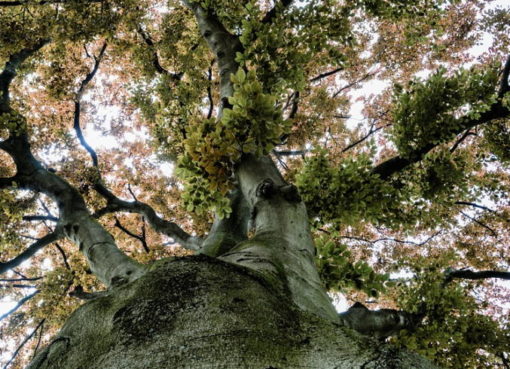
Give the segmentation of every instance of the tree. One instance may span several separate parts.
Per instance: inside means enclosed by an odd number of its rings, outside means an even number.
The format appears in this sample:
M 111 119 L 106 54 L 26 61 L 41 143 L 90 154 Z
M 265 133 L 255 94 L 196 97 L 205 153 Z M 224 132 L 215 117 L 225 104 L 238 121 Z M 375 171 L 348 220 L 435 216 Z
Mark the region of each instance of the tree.
M 0 76 L 0 187 L 2 295 L 15 297 L 17 304 L 0 317 L 5 343 L 5 368 L 86 368 L 248 367 L 261 368 L 355 368 L 510 367 L 508 321 L 503 303 L 509 292 L 498 280 L 508 279 L 509 165 L 510 142 L 509 109 L 508 8 L 487 8 L 486 0 L 454 0 L 240 1 L 29 0 L 0 2 L 0 56 L 4 66 Z M 363 119 L 355 128 L 351 114 L 355 88 L 383 82 L 387 85 L 381 93 L 364 97 Z M 337 313 L 327 292 L 348 294 L 356 302 L 344 313 Z M 495 39 L 490 51 L 474 58 L 470 49 L 488 33 Z M 91 127 L 116 139 L 105 144 L 90 139 Z M 159 168 L 172 162 L 176 176 L 167 177 Z M 380 309 L 369 309 L 366 304 L 375 301 Z

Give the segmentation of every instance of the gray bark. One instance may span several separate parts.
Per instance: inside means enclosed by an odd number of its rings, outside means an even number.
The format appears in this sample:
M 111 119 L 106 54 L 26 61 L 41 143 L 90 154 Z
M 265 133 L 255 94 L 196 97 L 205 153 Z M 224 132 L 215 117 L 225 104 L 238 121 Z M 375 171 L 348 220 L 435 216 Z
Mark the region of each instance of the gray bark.
M 202 255 L 172 260 L 159 261 L 151 266 L 150 271 L 137 280 L 110 291 L 106 295 L 90 301 L 77 310 L 50 344 L 38 354 L 28 369 L 111 369 L 248 368 L 261 369 L 312 368 L 344 369 L 361 368 L 435 368 L 432 364 L 412 353 L 398 350 L 361 335 L 345 327 L 301 310 L 291 300 L 287 294 L 269 280 L 247 269 Z

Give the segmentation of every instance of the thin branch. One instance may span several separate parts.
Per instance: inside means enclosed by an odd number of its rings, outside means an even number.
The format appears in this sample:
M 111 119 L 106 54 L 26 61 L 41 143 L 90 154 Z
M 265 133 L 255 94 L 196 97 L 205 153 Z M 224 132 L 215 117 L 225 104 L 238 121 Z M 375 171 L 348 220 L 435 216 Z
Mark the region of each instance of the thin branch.
M 335 74 L 346 69 L 343 67 L 339 67 L 335 69 L 318 75 L 319 76 L 314 77 L 309 80 L 309 82 L 315 82 L 327 77 Z
M 41 341 L 42 339 L 44 327 L 44 321 L 42 321 L 42 323 L 40 327 L 39 332 L 38 340 L 33 352 L 32 359 L 32 361 L 35 357 L 40 346 Z
M 46 319 L 42 319 L 36 327 L 22 342 L 14 352 L 12 356 L 9 360 L 4 366 L 3 369 L 7 369 L 10 364 L 14 361 L 19 352 L 23 347 L 35 334 L 40 327 L 44 324 L 45 320 Z
M 170 77 L 175 81 L 180 81 L 184 73 L 172 73 L 166 69 L 162 67 L 160 63 L 159 58 L 154 42 L 150 36 L 147 32 L 143 30 L 141 26 L 137 27 L 137 31 L 140 35 L 146 44 L 152 51 L 152 62 L 155 69 L 158 73 L 166 75 Z
M 0 321 L 4 319 L 10 315 L 15 312 L 20 308 L 28 301 L 38 294 L 41 291 L 37 290 L 31 294 L 26 296 L 19 300 L 15 306 L 11 309 L 5 313 L 0 316 Z
M 489 231 L 494 237 L 498 238 L 498 235 L 495 230 L 488 226 L 482 222 L 476 219 L 461 211 L 460 213 L 465 217 L 471 220 Z
M 77 101 L 81 100 L 83 94 L 90 81 L 93 79 L 99 68 L 99 66 L 103 57 L 107 47 L 107 43 L 105 41 L 103 45 L 101 48 L 98 56 L 94 58 L 95 62 L 93 67 L 91 71 L 87 74 L 85 78 L 81 83 L 79 88 L 76 94 L 75 100 Z
M 13 282 L 30 281 L 36 281 L 41 279 L 44 277 L 32 277 L 34 278 L 22 277 L 24 278 L 8 279 L 0 279 L 0 282 Z
M 496 211 L 485 206 L 470 202 L 460 201 L 455 202 L 456 205 L 464 205 L 474 207 L 479 209 L 484 210 L 497 214 L 497 212 Z
M 0 274 L 4 273 L 9 270 L 19 265 L 23 262 L 27 260 L 31 257 L 38 251 L 44 247 L 62 238 L 63 236 L 61 229 L 57 228 L 53 233 L 48 234 L 31 245 L 27 249 L 17 256 L 9 261 L 5 262 L 0 262 Z
M 42 0 L 36 3 L 25 0 L 26 1 L 0 1 L 0 7 L 7 7 L 26 6 L 52 4 L 63 4 L 69 1 L 70 0 Z M 80 0 L 84 3 L 98 3 L 103 2 L 103 0 Z
M 38 287 L 35 285 L 28 285 L 18 284 L 14 284 L 12 285 L 0 285 L 0 288 L 13 288 L 26 289 L 30 289 Z
M 104 55 L 107 45 L 106 41 L 102 47 L 99 53 L 98 57 L 95 58 L 95 63 L 93 69 L 86 75 L 85 79 L 81 82 L 80 87 L 77 92 L 75 98 L 74 125 L 74 129 L 79 140 L 81 144 L 87 151 L 90 155 L 92 159 L 94 167 L 98 168 L 98 159 L 97 155 L 95 151 L 86 141 L 83 135 L 80 124 L 81 100 L 83 94 L 86 88 L 89 83 L 93 78 L 97 72 L 99 68 L 100 63 Z
M 22 219 L 26 221 L 47 221 L 58 222 L 59 220 L 59 218 L 49 215 L 45 216 L 41 215 L 30 215 L 26 216 L 22 216 L 24 217 Z
M 62 257 L 64 264 L 66 268 L 66 269 L 71 270 L 70 264 L 68 263 L 68 259 L 66 254 L 65 253 L 63 249 L 59 244 L 57 241 L 55 244 L 55 246 L 60 253 Z
M 382 129 L 390 126 L 393 124 L 386 124 L 388 125 L 381 126 L 377 128 L 374 128 L 374 126 L 372 126 L 367 134 L 359 139 L 350 144 L 341 151 L 343 153 L 353 148 L 359 144 L 360 144 L 366 140 L 371 136 Z
M 298 111 L 299 105 L 300 93 L 301 92 L 297 91 L 293 94 L 292 103 L 292 107 L 288 117 L 288 119 L 294 119 Z
M 284 150 L 276 151 L 278 150 L 273 150 L 274 154 L 277 156 L 302 156 L 309 152 L 311 151 L 309 150 Z
M 342 87 L 337 91 L 333 94 L 332 98 L 336 98 L 341 92 L 354 86 L 358 84 L 375 75 L 377 73 L 375 72 L 371 72 L 373 73 L 368 73 L 359 79 L 348 84 Z
M 423 246 L 441 233 L 441 231 L 438 231 L 423 241 L 421 242 L 412 241 L 408 240 L 402 240 L 394 238 L 385 238 L 387 237 L 377 239 L 375 240 L 369 240 L 364 238 L 352 236 L 340 236 L 340 238 L 342 238 L 374 244 L 380 242 L 390 241 L 403 244 L 409 244 L 419 246 Z M 321 231 L 326 232 L 328 232 L 327 231 L 320 229 Z
M 450 153 L 453 153 L 459 146 L 467 137 L 472 135 L 476 135 L 469 130 L 471 129 L 469 129 L 464 132 L 464 133 L 455 143 L 450 150 Z
M 212 79 L 212 64 L 215 62 L 213 61 L 208 71 L 208 79 L 209 83 L 207 87 L 207 91 L 209 103 L 209 108 L 207 116 L 207 119 L 210 119 L 212 116 L 214 109 L 214 103 L 212 93 L 212 85 L 211 87 Z
M 123 226 L 117 217 L 115 217 L 115 226 L 128 235 L 133 238 L 137 239 L 142 245 L 142 246 L 147 254 L 151 251 L 150 250 L 144 236 L 145 232 L 143 229 L 142 236 L 137 235 L 133 233 Z

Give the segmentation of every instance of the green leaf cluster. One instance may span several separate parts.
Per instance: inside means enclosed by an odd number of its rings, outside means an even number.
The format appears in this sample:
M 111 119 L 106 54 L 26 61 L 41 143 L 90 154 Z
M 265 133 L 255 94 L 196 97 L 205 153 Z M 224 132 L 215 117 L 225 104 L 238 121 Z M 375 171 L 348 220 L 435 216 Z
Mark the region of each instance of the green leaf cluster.
M 501 162 L 506 163 L 510 163 L 510 120 L 499 120 L 492 123 L 486 124 L 484 131 L 484 144 L 492 154 L 494 154 Z
M 15 111 L 11 111 L 6 113 L 0 114 L 0 137 L 4 138 L 8 138 L 10 135 L 17 136 L 27 131 L 27 126 L 26 119 L 22 115 Z
M 492 367 L 494 355 L 508 347 L 510 336 L 494 320 L 479 311 L 484 306 L 476 301 L 472 294 L 474 284 L 465 284 L 455 281 L 445 284 L 445 278 L 444 271 L 449 263 L 456 259 L 453 253 L 446 253 L 435 258 L 422 258 L 412 261 L 411 269 L 415 275 L 412 281 L 398 285 L 398 303 L 400 308 L 405 311 L 415 313 L 425 313 L 425 319 L 419 327 L 412 331 L 402 330 L 393 341 L 397 344 L 408 348 L 430 358 L 443 367 L 450 368 L 469 368 Z M 486 355 L 480 355 L 480 350 L 484 351 Z
M 470 127 L 469 123 L 478 118 L 497 100 L 496 87 L 498 79 L 498 68 L 492 67 L 467 70 L 461 70 L 448 77 L 446 68 L 440 68 L 425 81 L 417 79 L 409 83 L 406 89 L 399 85 L 395 86 L 394 103 L 392 114 L 395 123 L 393 128 L 392 137 L 401 155 L 409 157 L 428 145 L 434 145 L 451 139 L 454 135 Z
M 398 194 L 392 186 L 371 173 L 372 162 L 368 154 L 361 154 L 355 158 L 345 158 L 336 166 L 331 163 L 326 150 L 318 150 L 312 158 L 308 159 L 301 171 L 296 175 L 296 184 L 304 201 L 310 213 L 319 217 L 324 221 L 336 221 L 345 225 L 353 225 L 362 220 L 378 223 L 388 214 L 388 210 L 392 208 Z
M 388 284 L 389 275 L 377 273 L 371 266 L 364 261 L 355 261 L 347 246 L 339 242 L 337 238 L 339 234 L 333 233 L 326 236 L 322 236 L 315 239 L 317 253 L 315 261 L 322 281 L 323 281 L 327 290 L 344 292 L 344 291 L 353 289 L 362 291 L 372 297 L 376 297 L 381 293 L 385 292 Z
M 231 186 L 235 165 L 243 154 L 267 155 L 280 140 L 281 136 L 290 128 L 289 123 L 282 118 L 281 111 L 277 108 L 274 96 L 264 93 L 262 85 L 257 79 L 255 71 L 245 72 L 241 67 L 236 74 L 232 76 L 234 91 L 233 96 L 228 99 L 232 107 L 223 110 L 223 114 L 220 120 L 208 119 L 193 122 L 188 126 L 186 137 L 183 144 L 185 153 L 180 157 L 179 166 L 177 173 L 186 181 L 187 185 L 183 198 L 189 211 L 202 211 L 213 208 L 223 216 L 229 213 L 228 202 L 224 197 Z
M 310 63 L 315 64 L 326 65 L 331 68 L 344 65 L 347 59 L 341 49 L 352 43 L 352 38 L 349 20 L 350 10 L 346 7 L 342 6 L 335 1 L 312 1 L 297 7 L 291 7 L 283 9 L 277 1 L 275 15 L 271 22 L 265 23 L 260 21 L 264 14 L 254 0 L 246 5 L 246 15 L 241 25 L 240 41 L 243 45 L 243 52 L 237 54 L 237 61 L 242 65 L 256 65 L 258 77 L 268 91 L 274 94 L 283 93 L 286 89 L 303 90 L 307 83 L 307 68 Z

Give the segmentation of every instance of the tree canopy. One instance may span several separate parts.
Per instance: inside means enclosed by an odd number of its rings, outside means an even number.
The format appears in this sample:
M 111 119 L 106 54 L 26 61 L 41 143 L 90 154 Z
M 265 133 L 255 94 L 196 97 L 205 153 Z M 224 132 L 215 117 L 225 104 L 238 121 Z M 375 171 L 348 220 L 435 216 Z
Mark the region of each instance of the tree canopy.
M 509 298 L 510 260 L 510 86 L 510 9 L 486 0 L 242 0 L 141 0 L 0 0 L 0 301 L 12 303 L 0 318 L 0 361 L 5 368 L 22 368 L 82 302 L 119 282 L 107 259 L 127 264 L 125 274 L 134 278 L 141 273 L 138 266 L 166 257 L 202 253 L 218 256 L 231 240 L 210 241 L 211 228 L 240 211 L 237 201 L 239 165 L 247 156 L 272 158 L 288 186 L 279 186 L 288 200 L 305 203 L 317 251 L 315 261 L 322 280 L 333 296 L 345 296 L 354 309 L 393 309 L 419 316 L 419 322 L 384 339 L 415 351 L 448 368 L 510 368 Z M 67 226 L 69 219 L 80 219 L 91 235 Z M 94 244 L 117 244 L 97 258 Z M 272 186 L 258 188 L 268 196 Z

